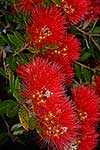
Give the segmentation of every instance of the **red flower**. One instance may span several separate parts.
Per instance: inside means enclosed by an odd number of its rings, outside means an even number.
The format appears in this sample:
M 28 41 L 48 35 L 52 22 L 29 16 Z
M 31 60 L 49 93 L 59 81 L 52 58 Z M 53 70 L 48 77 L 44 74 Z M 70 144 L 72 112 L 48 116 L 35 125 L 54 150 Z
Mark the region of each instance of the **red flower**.
M 64 17 L 60 11 L 57 7 L 47 8 L 46 6 L 46 8 L 41 6 L 38 6 L 34 7 L 34 8 L 32 12 L 31 23 L 31 24 L 26 27 L 27 32 L 28 32 L 30 44 L 34 46 L 38 49 L 45 46 L 49 44 L 49 45 L 52 44 L 56 44 L 58 45 L 62 43 L 63 38 L 65 31 L 64 24 L 65 26 L 65 21 Z
M 97 76 L 95 80 L 95 87 L 94 87 L 96 91 L 96 92 L 100 97 L 100 76 Z
M 16 5 L 21 12 L 26 13 L 24 12 L 31 13 L 33 6 L 32 4 L 34 0 L 14 0 Z
M 60 72 L 64 74 L 65 76 L 65 81 L 64 81 L 66 84 L 67 85 L 70 83 L 74 75 L 72 66 L 71 66 L 69 61 L 68 58 L 64 58 L 64 57 L 56 53 L 55 54 L 51 54 L 53 53 L 49 50 L 47 50 L 45 54 L 44 52 L 41 56 L 45 58 L 49 58 L 50 61 L 56 63 L 60 66 Z
M 83 131 L 81 135 L 81 139 L 77 142 L 79 142 L 78 148 L 79 146 L 78 150 L 90 150 L 94 149 L 97 145 L 97 141 L 98 135 L 95 130 L 94 131 L 91 127 L 90 129 L 91 131 L 86 130 L 88 131 Z
M 70 143 L 69 147 L 66 148 L 69 150 L 75 150 L 73 149 L 78 150 L 91 150 L 95 148 L 97 144 L 97 139 L 99 136 L 97 132 L 96 134 L 96 129 L 93 127 L 87 126 L 87 128 L 82 128 L 78 130 L 79 134 L 78 132 L 77 140 L 73 143 Z
M 76 119 L 75 114 L 72 107 L 70 101 L 69 103 L 65 97 L 58 99 L 57 100 L 55 104 L 53 101 L 48 102 L 47 107 L 46 105 L 44 111 L 41 111 L 40 116 L 41 117 L 37 119 L 37 123 L 41 130 L 41 134 L 43 138 L 43 141 L 48 143 L 49 146 L 53 148 L 54 147 L 55 147 L 60 150 L 63 150 L 65 145 L 66 146 L 69 145 L 70 142 L 74 142 L 76 140 L 77 130 L 77 123 Z
M 64 149 L 64 145 L 66 145 L 70 143 L 71 142 L 75 141 L 77 134 L 77 127 L 78 129 L 77 120 L 75 114 L 75 113 L 71 104 L 65 97 L 63 88 L 62 83 L 63 83 L 65 78 L 64 74 L 60 73 L 61 68 L 55 63 L 48 62 L 48 60 L 42 59 L 38 57 L 30 62 L 29 64 L 19 66 L 16 71 L 17 71 L 18 76 L 20 77 L 24 87 L 22 90 L 22 95 L 24 99 L 24 101 L 27 107 L 30 112 L 35 114 L 36 116 L 35 120 L 36 118 L 37 127 L 39 127 L 39 133 L 41 130 L 42 139 L 46 142 L 47 142 L 50 147 L 57 147 L 59 150 Z
M 67 19 L 70 24 L 77 24 L 84 19 L 84 17 L 88 12 L 88 1 L 86 0 L 79 0 L 81 1 L 77 0 L 62 0 L 61 6 L 63 9 L 65 13 L 65 15 Z
M 14 2 L 20 11 L 24 13 L 27 12 L 29 14 L 33 13 L 32 12 L 33 7 L 33 3 L 40 3 L 43 1 L 41 0 L 14 0 Z
M 99 103 L 98 98 L 95 94 L 95 90 L 94 92 L 93 90 L 88 88 L 89 87 L 82 86 L 81 87 L 75 88 L 72 89 L 72 98 L 76 106 L 77 112 L 80 120 L 82 124 L 82 127 L 87 128 L 87 126 L 94 126 L 98 121 Z
M 70 61 L 71 63 L 76 61 L 79 57 L 80 53 L 79 55 L 80 49 L 80 43 L 78 39 L 73 35 L 69 34 L 67 34 L 64 38 L 62 45 L 58 48 L 52 50 L 52 49 L 46 51 L 47 56 L 48 55 L 51 55 L 52 58 L 52 55 L 56 55 L 64 57 L 65 59 Z
M 44 60 L 40 58 L 36 58 L 29 63 L 25 65 L 19 65 L 19 66 L 16 71 L 17 71 L 18 76 L 21 78 L 23 84 L 22 85 L 22 93 L 21 95 L 27 99 L 30 99 L 34 102 L 32 103 L 36 103 L 40 105 L 45 103 L 47 99 L 51 98 L 51 97 L 57 100 L 57 98 L 64 95 L 63 84 L 63 83 L 65 79 L 64 74 L 60 73 L 60 67 L 55 63 L 47 62 L 49 61 L 44 59 Z
M 87 19 L 91 20 L 92 21 L 100 18 L 100 1 L 98 0 L 89 0 L 90 2 L 89 8 L 89 12 L 86 18 Z

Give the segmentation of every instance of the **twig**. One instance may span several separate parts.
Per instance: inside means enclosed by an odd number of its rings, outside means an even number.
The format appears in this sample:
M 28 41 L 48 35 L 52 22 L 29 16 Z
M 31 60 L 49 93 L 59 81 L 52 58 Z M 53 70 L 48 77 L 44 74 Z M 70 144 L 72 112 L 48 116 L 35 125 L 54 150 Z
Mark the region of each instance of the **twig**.
M 86 35 L 89 36 L 89 37 L 98 49 L 100 51 L 100 46 L 97 44 L 92 36 L 93 36 L 93 34 L 86 32 L 81 29 L 79 27 L 76 27 L 77 30 L 84 34 L 83 35 Z M 94 34 L 95 35 L 95 34 Z M 98 35 L 98 34 L 97 35 Z M 100 35 L 99 36 L 100 36 Z
M 4 117 L 3 115 L 2 118 L 7 128 L 8 134 L 11 138 L 14 143 L 15 141 L 11 134 L 9 125 L 5 118 Z
M 100 52 L 100 46 L 97 44 L 92 36 L 89 36 L 92 41 L 98 49 Z
M 90 67 L 83 64 L 79 62 L 77 62 L 75 63 L 83 67 L 84 68 L 85 68 L 94 72 L 95 72 L 95 69 L 94 68 L 90 68 Z
M 18 51 L 13 54 L 13 56 L 17 55 L 21 52 L 27 49 L 28 48 L 28 44 L 27 44 Z

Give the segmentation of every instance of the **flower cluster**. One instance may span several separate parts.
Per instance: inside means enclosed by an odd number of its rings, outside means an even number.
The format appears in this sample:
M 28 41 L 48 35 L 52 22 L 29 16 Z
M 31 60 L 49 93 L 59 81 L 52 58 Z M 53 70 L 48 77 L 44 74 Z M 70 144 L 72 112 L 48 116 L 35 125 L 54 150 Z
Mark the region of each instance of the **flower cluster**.
M 48 145 L 54 147 L 55 147 L 60 150 L 63 150 L 65 145 L 67 149 L 68 148 L 72 149 L 73 145 L 77 147 L 77 149 L 78 149 L 82 150 L 83 148 L 84 143 L 87 143 L 85 149 L 85 150 L 89 150 L 88 149 L 89 146 L 91 150 L 96 144 L 96 140 L 98 136 L 98 135 L 95 130 L 96 130 L 96 125 L 98 121 L 99 113 L 98 103 L 99 104 L 98 98 L 93 90 L 88 88 L 89 87 L 81 86 L 72 89 L 71 100 L 69 101 L 67 97 L 65 95 L 64 90 L 65 74 L 61 72 L 61 66 L 55 63 L 53 63 L 48 60 L 43 58 L 37 57 L 38 58 L 32 60 L 30 63 L 23 65 L 19 65 L 19 66 L 16 71 L 17 71 L 18 76 L 21 78 L 22 82 L 21 91 L 21 95 L 23 98 L 23 102 L 26 106 L 30 112 L 35 114 L 34 118 L 35 116 L 37 126 L 39 126 L 41 130 L 41 134 L 43 138 L 43 141 L 48 141 Z M 92 140 L 91 142 L 91 138 L 92 136 Z
M 70 101 L 65 97 L 63 86 L 65 78 L 63 74 L 60 71 L 60 66 L 59 68 L 57 64 L 51 64 L 48 60 L 42 59 L 38 57 L 36 60 L 31 60 L 33 61 L 28 64 L 24 65 L 20 65 L 17 69 L 17 73 L 22 80 L 23 83 L 21 96 L 23 97 L 24 101 L 24 102 L 29 110 L 29 111 L 33 112 L 38 116 L 36 120 L 37 124 L 41 129 L 42 131 L 42 135 L 44 140 L 48 140 L 48 144 L 53 146 L 53 145 L 60 149 L 63 149 L 63 145 L 69 144 L 69 143 L 73 142 L 76 137 L 76 132 L 78 127 L 77 122 L 76 116 Z M 31 108 L 30 106 L 31 103 Z
M 73 87 L 68 94 L 66 88 L 70 85 L 72 80 L 74 76 L 74 71 L 73 64 L 79 59 L 80 55 L 81 48 L 81 44 L 78 38 L 74 35 L 68 32 L 69 26 L 72 26 L 78 24 L 85 19 L 87 20 L 98 19 L 100 14 L 100 6 L 98 1 L 94 0 L 63 0 L 59 1 L 61 5 L 55 5 L 55 1 L 51 1 L 53 7 L 46 7 L 46 6 L 43 0 L 19 0 L 14 1 L 16 6 L 23 14 L 27 12 L 29 16 L 25 27 L 26 35 L 28 46 L 33 48 L 36 54 L 34 59 L 32 59 L 29 63 L 25 64 L 19 65 L 16 71 L 21 81 L 21 91 L 20 96 L 22 97 L 22 101 L 30 114 L 35 119 L 38 132 L 41 132 L 42 140 L 48 143 L 48 146 L 60 150 L 92 150 L 96 145 L 98 135 L 96 132 L 96 125 L 99 119 L 99 100 L 97 94 L 100 95 L 100 90 L 98 90 L 100 83 L 100 78 L 96 78 L 96 82 L 95 90 L 91 89 L 87 86 L 81 86 Z

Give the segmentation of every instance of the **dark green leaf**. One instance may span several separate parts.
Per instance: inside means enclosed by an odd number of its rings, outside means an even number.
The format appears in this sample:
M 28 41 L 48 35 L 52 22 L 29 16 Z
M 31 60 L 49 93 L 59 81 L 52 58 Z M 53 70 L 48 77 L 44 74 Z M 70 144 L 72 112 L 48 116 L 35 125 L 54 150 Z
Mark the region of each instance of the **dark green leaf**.
M 34 129 L 36 126 L 36 122 L 34 118 L 29 118 L 29 126 L 30 130 L 34 130 Z
M 82 62 L 87 60 L 91 55 L 91 53 L 90 52 L 86 52 L 83 54 L 82 55 L 79 60 L 79 61 L 83 61 Z
M 6 114 L 8 116 L 12 116 L 16 115 L 18 107 L 18 105 L 15 101 L 11 100 L 5 100 L 1 102 L 0 103 L 0 115 Z
M 80 81 L 81 77 L 81 67 L 78 65 L 76 65 L 75 68 L 75 75 Z
M 51 1 L 49 0 L 44 0 L 44 4 L 47 6 L 50 6 L 51 5 Z
M 49 45 L 47 45 L 49 46 L 45 48 L 49 49 L 57 49 L 59 47 L 57 45 L 53 44 Z
M 61 4 L 60 0 L 52 0 L 56 5 L 60 6 Z
M 91 78 L 90 72 L 85 68 L 81 68 L 81 70 L 82 76 L 85 81 L 86 82 L 90 82 Z
M 15 71 L 15 70 L 17 66 L 16 57 L 15 57 L 11 55 L 9 56 L 8 56 L 6 60 L 7 64 L 9 64 L 9 68 L 13 71 Z
M 6 77 L 5 70 L 4 72 L 3 68 L 0 67 L 0 74 L 5 77 Z
M 13 45 L 14 46 L 16 51 L 20 50 L 21 47 L 23 47 L 24 43 L 22 39 L 21 40 L 21 36 L 20 38 L 18 32 L 14 32 L 14 34 L 7 34 L 7 36 L 9 40 Z
M 99 34 L 100 32 L 100 26 L 99 26 L 95 27 L 95 29 L 93 31 L 94 34 Z
M 7 109 L 6 115 L 9 117 L 13 117 L 16 116 L 16 115 L 18 111 L 18 104 L 15 102 L 14 102 L 10 105 L 9 106 Z
M 10 91 L 14 97 L 15 97 L 18 102 L 20 101 L 20 95 L 19 97 L 20 87 L 20 83 L 18 77 L 15 78 L 15 76 L 13 72 L 10 73 L 10 78 L 9 83 Z

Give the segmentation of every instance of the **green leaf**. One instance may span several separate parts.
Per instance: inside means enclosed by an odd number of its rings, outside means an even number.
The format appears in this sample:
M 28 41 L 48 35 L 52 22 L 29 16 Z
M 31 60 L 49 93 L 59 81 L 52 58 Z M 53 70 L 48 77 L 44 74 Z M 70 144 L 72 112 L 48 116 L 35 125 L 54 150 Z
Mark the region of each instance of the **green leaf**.
M 81 68 L 81 70 L 82 76 L 85 81 L 86 82 L 90 82 L 91 78 L 90 72 L 85 68 Z
M 17 43 L 16 47 L 18 44 L 19 47 L 23 47 L 24 45 L 25 40 L 24 39 L 20 33 L 16 31 L 14 32 L 13 33 Z
M 36 127 L 36 122 L 34 118 L 29 118 L 29 128 L 30 130 L 34 130 Z
M 7 36 L 10 42 L 14 45 L 16 45 L 16 40 L 14 36 L 14 35 L 11 34 L 7 34 Z
M 8 65 L 9 63 L 9 67 L 12 71 L 16 71 L 15 70 L 17 66 L 16 61 L 16 57 L 15 57 L 11 55 L 7 57 L 6 62 Z
M 10 73 L 10 78 L 9 82 L 10 92 L 12 93 L 13 97 L 15 97 L 18 102 L 20 101 L 20 95 L 19 97 L 20 89 L 20 82 L 17 76 L 15 79 L 15 76 L 13 72 Z
M 44 0 L 44 3 L 47 7 L 51 5 L 51 1 L 49 0 Z
M 61 4 L 60 0 L 52 0 L 56 5 L 60 6 Z
M 17 115 L 18 109 L 18 104 L 15 102 L 13 102 L 7 109 L 6 115 L 9 117 L 13 117 Z
M 20 123 L 16 123 L 18 124 L 14 124 L 11 128 L 11 131 L 15 131 L 22 127 Z
M 14 137 L 15 136 L 21 135 L 25 132 L 24 131 L 23 129 L 20 129 L 13 132 Z
M 95 34 L 99 34 L 100 32 L 100 26 L 98 26 L 94 28 L 93 33 Z
M 15 31 L 15 32 L 12 33 L 14 34 L 7 34 L 7 36 L 10 42 L 12 43 L 16 50 L 17 51 L 21 49 L 21 47 L 23 47 L 25 43 L 25 41 L 21 34 L 19 32 Z
M 75 68 L 75 75 L 80 81 L 81 77 L 81 67 L 78 65 L 76 65 Z
M 38 136 L 42 137 L 42 131 L 40 126 L 38 126 L 40 125 L 36 126 L 36 132 L 40 135 Z
M 4 71 L 2 67 L 0 67 L 0 74 L 5 77 L 6 77 L 5 71 Z
M 82 62 L 87 60 L 91 55 L 91 53 L 90 52 L 86 52 L 83 54 L 82 55 L 79 60 L 79 61 L 83 61 Z
M 57 45 L 53 44 L 49 45 L 47 45 L 49 46 L 45 48 L 49 49 L 57 49 L 59 47 Z
M 4 115 L 5 113 L 8 117 L 12 117 L 16 115 L 16 113 L 17 115 L 18 105 L 15 101 L 11 100 L 5 100 L 1 102 L 0 103 L 0 115 Z

